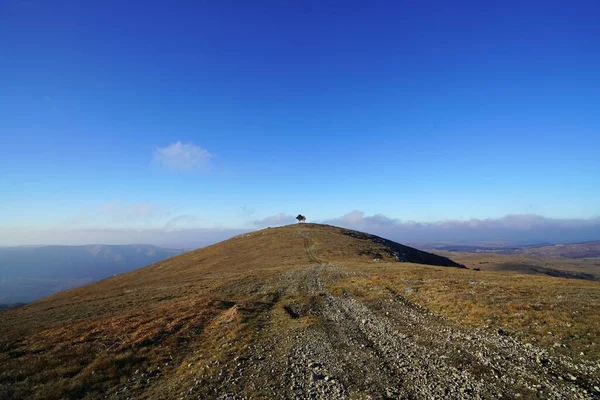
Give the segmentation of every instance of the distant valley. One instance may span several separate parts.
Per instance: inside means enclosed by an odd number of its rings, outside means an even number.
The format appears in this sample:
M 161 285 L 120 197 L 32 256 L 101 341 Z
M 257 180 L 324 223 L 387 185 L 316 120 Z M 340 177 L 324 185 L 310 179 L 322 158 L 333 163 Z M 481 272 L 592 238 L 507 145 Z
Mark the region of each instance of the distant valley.
M 72 246 L 34 246 L 0 247 L 0 307 L 7 307 L 16 303 L 27 303 L 60 291 L 97 281 L 113 275 L 128 272 L 185 252 L 180 249 L 171 249 L 150 245 L 94 245 Z
M 525 246 L 521 247 L 499 247 L 491 245 L 481 246 L 473 245 L 439 246 L 434 250 L 440 254 L 454 259 L 473 269 L 484 271 L 500 271 L 539 275 L 600 281 L 600 241 L 579 243 Z
M 478 244 L 442 244 L 422 245 L 422 247 L 445 251 L 458 252 L 474 252 L 478 253 L 485 252 L 503 254 L 518 254 L 544 257 L 580 259 L 583 258 L 600 258 L 600 241 L 591 241 L 587 242 L 576 243 L 554 244 L 521 245 L 498 243 Z
M 600 241 L 594 241 L 590 242 L 565 244 L 558 244 L 542 246 L 528 247 L 515 250 L 515 253 L 529 255 L 547 257 L 552 257 L 554 258 L 559 257 L 576 259 L 587 258 L 600 258 Z

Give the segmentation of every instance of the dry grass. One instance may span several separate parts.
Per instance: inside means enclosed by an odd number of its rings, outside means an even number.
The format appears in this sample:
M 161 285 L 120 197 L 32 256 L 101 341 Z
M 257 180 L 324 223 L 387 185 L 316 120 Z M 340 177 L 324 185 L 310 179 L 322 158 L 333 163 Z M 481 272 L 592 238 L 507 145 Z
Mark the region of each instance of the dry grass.
M 126 377 L 141 369 L 143 374 L 149 368 L 157 366 L 170 367 L 195 341 L 207 324 L 229 304 L 206 299 L 182 302 L 173 302 L 148 309 L 128 313 L 124 315 L 91 321 L 82 321 L 39 331 L 19 340 L 10 340 L 8 336 L 2 340 L 2 359 L 3 367 L 0 374 L 0 380 L 5 390 L 10 386 L 10 391 L 3 394 L 2 398 L 11 398 L 11 391 L 18 394 L 18 398 L 34 398 L 41 393 L 43 398 L 81 398 L 84 394 L 91 395 L 103 393 L 110 388 L 123 383 Z
M 424 266 L 413 264 L 382 263 L 375 265 L 354 265 L 362 272 L 368 272 L 368 277 L 347 279 L 336 284 L 335 290 L 348 290 L 365 298 L 377 299 L 383 289 L 392 290 L 402 296 L 458 323 L 478 327 L 501 329 L 521 338 L 572 356 L 598 360 L 600 356 L 600 319 L 597 312 L 600 307 L 600 282 L 511 273 L 461 270 Z
M 159 393 L 177 394 L 179 379 L 192 373 L 204 376 L 206 385 L 219 383 L 209 377 L 228 372 L 225 364 L 235 356 L 245 357 L 250 350 L 250 344 L 262 334 L 267 313 L 269 327 L 281 331 L 293 330 L 314 322 L 310 316 L 294 319 L 284 306 L 301 315 L 309 307 L 310 297 L 279 297 L 276 287 L 281 275 L 313 263 L 302 233 L 310 231 L 312 253 L 322 259 L 347 265 L 361 273 L 363 277 L 341 278 L 332 290 L 350 291 L 376 302 L 382 290 L 392 290 L 453 320 L 475 326 L 491 325 L 548 347 L 560 342 L 557 351 L 597 359 L 599 355 L 600 322 L 597 311 L 600 304 L 600 283 L 538 276 L 441 268 L 404 263 L 373 262 L 372 252 L 378 249 L 341 233 L 337 228 L 307 224 L 259 231 L 173 258 L 134 272 L 107 279 L 96 284 L 63 292 L 24 307 L 0 312 L 0 398 L 49 399 L 115 397 L 118 389 L 127 386 L 143 398 L 160 397 Z M 158 375 L 171 377 L 158 385 L 154 384 Z

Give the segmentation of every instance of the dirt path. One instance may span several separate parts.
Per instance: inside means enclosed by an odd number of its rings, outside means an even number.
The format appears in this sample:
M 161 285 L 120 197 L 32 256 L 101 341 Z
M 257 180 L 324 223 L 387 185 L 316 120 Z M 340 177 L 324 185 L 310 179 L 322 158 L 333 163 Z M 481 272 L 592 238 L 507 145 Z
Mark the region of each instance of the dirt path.
M 324 261 L 317 256 L 315 252 L 315 248 L 314 243 L 312 239 L 308 233 L 302 230 L 299 234 L 303 239 L 306 252 L 310 260 L 315 263 L 323 263 Z
M 348 294 L 334 295 L 327 288 L 342 278 L 361 274 L 350 268 L 324 262 L 317 256 L 314 243 L 304 232 L 302 238 L 312 264 L 290 270 L 282 274 L 277 282 L 264 289 L 277 293 L 277 303 L 256 317 L 261 329 L 255 334 L 247 356 L 237 360 L 233 372 L 214 389 L 221 399 L 277 398 L 300 399 L 507 399 L 520 398 L 543 399 L 600 399 L 600 366 L 592 363 L 576 364 L 568 358 L 551 356 L 545 350 L 521 343 L 503 333 L 459 327 L 409 302 L 400 295 L 385 288 L 376 288 L 384 294 L 370 300 L 353 297 Z
M 317 298 L 302 314 L 317 317 L 322 321 L 313 325 L 295 338 L 289 361 L 288 373 L 294 376 L 294 398 L 347 398 L 348 394 L 369 395 L 378 398 L 564 398 L 589 398 L 593 396 L 593 382 L 597 382 L 598 373 L 597 365 L 576 365 L 564 359 L 551 359 L 544 350 L 520 344 L 513 339 L 494 332 L 468 330 L 455 327 L 392 293 L 374 304 L 367 304 L 349 296 L 332 296 L 323 286 L 323 280 L 328 280 L 333 275 L 348 274 L 341 265 L 321 264 L 312 267 L 299 276 L 303 288 Z

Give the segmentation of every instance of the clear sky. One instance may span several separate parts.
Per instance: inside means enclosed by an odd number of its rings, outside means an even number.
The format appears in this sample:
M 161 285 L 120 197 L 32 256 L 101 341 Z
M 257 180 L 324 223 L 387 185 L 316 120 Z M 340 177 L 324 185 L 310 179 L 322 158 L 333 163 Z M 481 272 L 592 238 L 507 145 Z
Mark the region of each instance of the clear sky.
M 311 220 L 330 221 L 359 209 L 365 216 L 382 215 L 393 220 L 425 222 L 501 219 L 508 215 L 537 215 L 544 218 L 588 220 L 600 217 L 600 2 L 592 1 L 248 1 L 1 0 L 0 11 L 0 228 L 10 229 L 243 229 L 261 225 L 260 221 L 282 213 L 281 221 L 301 212 Z

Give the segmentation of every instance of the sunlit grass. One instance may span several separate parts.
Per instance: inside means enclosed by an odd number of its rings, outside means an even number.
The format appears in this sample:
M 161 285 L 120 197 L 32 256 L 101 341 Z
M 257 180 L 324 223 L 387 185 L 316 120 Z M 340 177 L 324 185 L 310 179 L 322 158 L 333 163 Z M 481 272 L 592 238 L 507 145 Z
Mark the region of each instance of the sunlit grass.
M 335 290 L 349 290 L 365 298 L 377 298 L 379 289 L 389 288 L 404 297 L 458 323 L 472 326 L 500 328 L 521 338 L 572 356 L 593 359 L 600 359 L 600 319 L 597 314 L 600 307 L 600 282 L 511 273 L 461 270 L 415 265 L 382 263 L 375 265 L 354 265 L 358 270 L 370 273 L 369 277 L 361 278 L 357 277 L 338 282 Z

